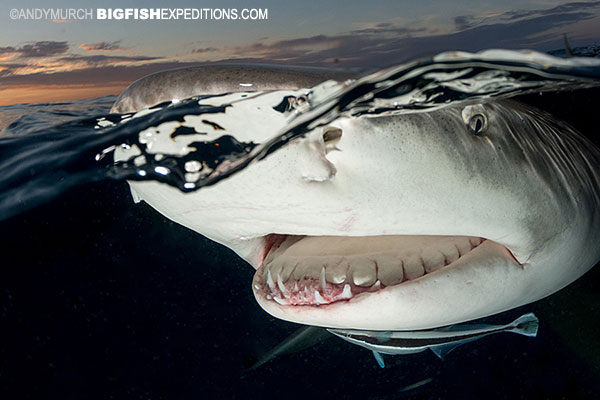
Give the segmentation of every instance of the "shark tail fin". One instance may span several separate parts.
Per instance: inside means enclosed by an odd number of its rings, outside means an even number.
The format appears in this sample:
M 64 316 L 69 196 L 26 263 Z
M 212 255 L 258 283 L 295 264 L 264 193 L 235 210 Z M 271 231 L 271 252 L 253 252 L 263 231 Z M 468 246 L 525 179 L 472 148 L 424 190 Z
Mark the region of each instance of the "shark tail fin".
M 373 350 L 373 353 L 374 357 L 378 364 L 381 368 L 385 368 L 385 363 L 382 354 L 378 352 Z
M 510 331 L 516 333 L 526 336 L 531 337 L 536 337 L 538 331 L 539 325 L 539 321 L 537 317 L 532 313 L 528 313 L 520 317 L 514 321 L 510 324 L 511 328 Z

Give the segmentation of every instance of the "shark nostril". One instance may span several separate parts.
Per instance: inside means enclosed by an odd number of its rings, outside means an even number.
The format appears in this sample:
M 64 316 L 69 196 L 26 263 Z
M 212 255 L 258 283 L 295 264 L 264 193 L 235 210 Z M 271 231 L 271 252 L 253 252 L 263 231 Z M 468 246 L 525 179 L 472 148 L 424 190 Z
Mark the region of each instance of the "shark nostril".
M 342 134 L 342 130 L 338 128 L 330 126 L 326 126 L 328 127 L 323 128 L 323 139 L 326 145 L 327 144 L 328 144 L 336 142 L 341 138 Z
M 331 126 L 327 126 L 322 129 L 322 133 L 323 141 L 325 145 L 325 152 L 326 154 L 334 150 L 340 150 L 336 147 L 339 142 L 342 136 L 342 130 L 339 128 Z

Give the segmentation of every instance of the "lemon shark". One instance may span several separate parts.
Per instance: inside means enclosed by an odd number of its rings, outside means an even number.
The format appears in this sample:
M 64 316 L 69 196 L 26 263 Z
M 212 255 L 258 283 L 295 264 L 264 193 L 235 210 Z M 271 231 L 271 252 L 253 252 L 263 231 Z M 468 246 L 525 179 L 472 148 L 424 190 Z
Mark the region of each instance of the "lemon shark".
M 343 117 L 309 131 L 306 135 L 212 186 L 186 193 L 159 182 L 130 182 L 135 202 L 143 200 L 169 218 L 235 251 L 257 270 L 251 285 L 260 307 L 276 317 L 303 324 L 333 328 L 389 331 L 427 329 L 473 320 L 538 300 L 560 289 L 584 274 L 600 259 L 600 202 L 599 149 L 568 125 L 543 112 L 513 101 L 491 98 L 481 102 L 453 105 L 425 112 L 386 115 Z M 267 126 L 286 126 L 287 99 L 301 99 L 312 86 L 326 79 L 341 79 L 332 72 L 309 76 L 301 69 L 283 73 L 281 67 L 242 68 L 237 80 L 229 75 L 220 88 L 218 70 L 197 71 L 175 70 L 155 81 L 139 81 L 121 95 L 114 110 L 138 111 L 158 102 L 197 94 L 197 80 L 209 79 L 212 93 L 230 93 L 223 96 L 200 100 L 212 105 L 227 104 L 227 112 L 166 123 L 139 133 L 154 151 L 189 145 L 194 135 L 173 135 L 181 126 L 202 131 L 202 141 L 228 134 L 240 142 L 263 143 L 270 138 Z M 116 160 L 141 157 L 136 149 L 117 149 Z M 138 100 L 163 90 L 167 93 L 148 102 Z M 198 174 L 199 164 L 188 163 L 186 174 Z

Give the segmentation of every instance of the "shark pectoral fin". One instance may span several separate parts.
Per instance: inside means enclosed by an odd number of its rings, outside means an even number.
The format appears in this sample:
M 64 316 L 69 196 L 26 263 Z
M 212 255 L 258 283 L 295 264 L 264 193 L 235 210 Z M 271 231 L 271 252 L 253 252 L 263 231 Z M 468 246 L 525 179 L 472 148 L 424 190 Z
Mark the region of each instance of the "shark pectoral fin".
M 326 135 L 319 130 L 306 135 L 303 145 L 305 146 L 302 157 L 300 161 L 301 163 L 302 178 L 307 181 L 312 182 L 323 182 L 333 179 L 337 171 L 333 163 L 326 158 L 327 150 L 324 135 Z
M 382 354 L 374 350 L 372 351 L 373 353 L 374 357 L 378 364 L 381 368 L 385 368 L 385 363 Z
M 453 350 L 457 347 L 464 343 L 458 342 L 460 343 L 452 343 L 440 345 L 437 345 L 430 347 L 431 351 L 442 360 Z

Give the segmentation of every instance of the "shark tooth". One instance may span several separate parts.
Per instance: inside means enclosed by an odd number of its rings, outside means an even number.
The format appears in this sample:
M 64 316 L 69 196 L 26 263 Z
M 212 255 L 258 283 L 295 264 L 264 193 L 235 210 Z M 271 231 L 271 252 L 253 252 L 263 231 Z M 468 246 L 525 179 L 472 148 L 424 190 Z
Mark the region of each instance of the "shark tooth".
M 433 249 L 424 249 L 422 252 L 422 258 L 425 271 L 428 273 L 435 271 L 444 267 L 446 258 L 444 254 L 437 250 Z
M 377 277 L 380 282 L 387 286 L 395 285 L 402 282 L 404 278 L 404 274 L 402 266 L 402 260 L 395 256 L 390 254 L 384 254 L 378 256 L 376 261 L 377 263 Z
M 455 245 L 457 248 L 460 254 L 460 256 L 462 256 L 466 254 L 472 250 L 472 247 L 470 241 L 468 237 L 461 237 L 455 241 Z
M 282 267 L 281 272 L 282 280 L 283 282 L 287 282 L 290 278 L 297 265 L 298 264 L 296 260 L 292 259 L 286 259 Z
M 352 278 L 353 283 L 357 286 L 368 287 L 374 284 L 377 279 L 375 263 L 373 260 L 363 257 L 352 257 L 350 260 L 350 275 Z
M 469 240 L 470 243 L 472 248 L 474 248 L 478 246 L 482 241 L 480 237 L 470 237 Z
M 293 273 L 293 278 L 297 280 L 304 278 L 314 279 L 318 279 L 320 273 L 323 266 L 323 262 L 322 258 L 318 257 L 307 257 L 300 260 Z
M 274 292 L 275 290 L 275 284 L 272 278 L 271 272 L 269 268 L 267 271 L 267 284 L 271 292 Z
M 328 304 L 328 302 L 323 298 L 319 292 L 320 291 L 314 290 L 314 296 L 317 303 L 321 305 L 322 304 Z
M 322 291 L 325 291 L 326 287 L 325 271 L 325 267 L 322 267 L 321 272 L 319 279 L 319 286 Z
M 380 290 L 381 286 L 381 284 L 380 280 L 377 280 L 372 286 L 370 290 L 374 292 L 375 291 Z
M 344 287 L 342 294 L 340 295 L 340 299 L 348 299 L 352 298 L 353 295 L 352 294 L 351 288 L 349 284 L 345 284 Z
M 278 304 L 283 305 L 289 305 L 289 302 L 287 300 L 279 298 L 280 297 L 274 296 L 273 298 Z
M 326 281 L 335 284 L 340 284 L 347 280 L 348 265 L 349 267 L 348 261 L 342 258 L 338 258 L 336 259 L 332 259 L 326 262 L 326 271 L 325 275 Z
M 282 279 L 280 273 L 277 273 L 277 286 L 281 292 L 285 297 L 289 296 L 289 291 L 285 286 L 282 281 Z
M 423 264 L 420 258 L 414 254 L 410 255 L 403 258 L 404 277 L 408 280 L 412 280 L 422 276 L 426 273 L 424 269 Z

